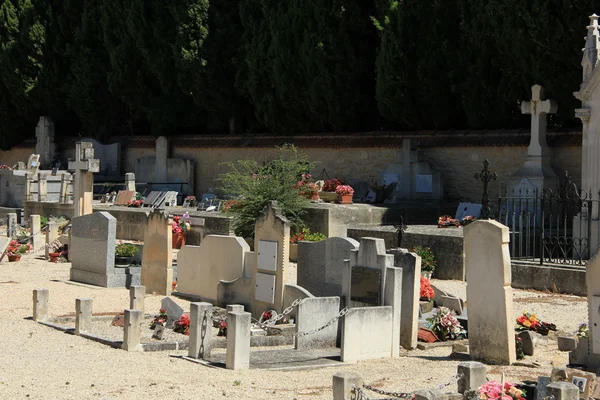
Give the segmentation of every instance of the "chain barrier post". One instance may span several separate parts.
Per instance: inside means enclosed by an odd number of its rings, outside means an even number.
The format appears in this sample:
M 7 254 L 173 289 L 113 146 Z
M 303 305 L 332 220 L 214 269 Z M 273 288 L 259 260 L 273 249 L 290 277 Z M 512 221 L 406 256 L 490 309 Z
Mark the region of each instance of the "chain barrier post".
M 190 329 L 188 353 L 189 357 L 197 359 L 207 359 L 210 355 L 213 340 L 212 335 L 212 304 L 204 302 L 192 302 L 190 305 Z
M 333 375 L 333 400 L 350 400 L 353 392 L 354 392 L 353 387 L 360 387 L 363 383 L 362 378 L 358 375 L 354 373 L 346 372 L 339 372 Z

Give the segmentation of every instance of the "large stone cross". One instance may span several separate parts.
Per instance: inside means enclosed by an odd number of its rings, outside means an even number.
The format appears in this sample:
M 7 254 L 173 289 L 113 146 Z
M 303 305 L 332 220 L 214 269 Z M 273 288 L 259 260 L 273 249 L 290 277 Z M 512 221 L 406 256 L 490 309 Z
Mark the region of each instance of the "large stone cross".
M 75 175 L 73 193 L 74 213 L 74 217 L 90 214 L 93 212 L 92 206 L 93 194 L 93 172 L 99 172 L 100 163 L 98 159 L 94 159 L 94 151 L 92 143 L 86 142 L 76 142 L 76 161 L 69 161 L 68 168 L 75 171 Z
M 558 106 L 555 100 L 545 100 L 544 91 L 542 86 L 536 84 L 531 88 L 532 92 L 532 97 L 531 101 L 521 103 L 521 112 L 524 114 L 531 114 L 531 138 L 528 150 L 528 156 L 541 157 L 547 152 L 546 135 L 546 118 L 547 114 L 552 114 L 557 112 Z

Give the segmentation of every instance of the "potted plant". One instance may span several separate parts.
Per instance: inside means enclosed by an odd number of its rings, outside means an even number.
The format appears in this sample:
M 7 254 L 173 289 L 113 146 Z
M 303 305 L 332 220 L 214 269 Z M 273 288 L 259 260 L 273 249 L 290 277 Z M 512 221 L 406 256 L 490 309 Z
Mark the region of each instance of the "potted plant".
M 323 201 L 332 202 L 336 202 L 338 199 L 338 194 L 335 192 L 338 186 L 344 185 L 344 181 L 338 178 L 334 178 L 328 180 L 324 182 L 323 187 L 321 192 L 319 192 L 320 197 Z
M 421 276 L 420 279 L 420 303 L 421 313 L 425 314 L 432 311 L 433 307 L 433 302 L 432 300 L 435 294 L 435 292 L 431 285 L 429 280 Z
M 17 240 L 12 240 L 9 244 L 7 251 L 9 262 L 16 262 L 20 260 L 23 255 L 28 253 L 32 249 L 31 244 L 27 243 L 28 244 L 22 244 Z
M 290 261 L 297 262 L 297 243 L 301 241 L 305 241 L 316 242 L 324 240 L 327 238 L 324 234 L 317 232 L 313 233 L 312 234 L 308 228 L 303 228 L 301 232 L 295 235 L 290 238 L 290 246 L 289 257 Z
M 370 190 L 375 193 L 376 197 L 375 199 L 375 203 L 383 203 L 384 199 L 385 191 L 388 187 L 388 185 L 384 184 L 379 184 L 373 177 L 370 186 Z
M 432 251 L 430 247 L 418 246 L 412 247 L 412 252 L 416 253 L 417 255 L 421 257 L 421 275 L 427 279 L 431 279 L 433 273 L 437 265 L 437 260 L 435 255 Z
M 172 229 L 172 249 L 181 249 L 185 244 L 187 233 L 191 228 L 191 225 L 189 221 L 189 214 L 185 213 L 182 218 L 178 216 L 173 216 Z
M 319 188 L 315 183 L 311 181 L 312 177 L 310 173 L 302 173 L 301 178 L 293 188 L 297 189 L 299 194 L 311 200 L 320 200 L 319 193 Z
M 115 264 L 124 265 L 130 265 L 132 261 L 134 256 L 138 253 L 138 247 L 131 243 L 124 243 L 118 244 L 115 248 Z
M 340 204 L 352 204 L 352 200 L 354 192 L 354 190 L 351 186 L 347 185 L 341 185 L 336 188 L 336 192 L 338 195 L 338 200 Z
M 57 263 L 59 259 L 64 253 L 64 249 L 61 241 L 57 239 L 53 242 L 49 244 L 46 244 L 46 248 L 48 249 L 48 253 L 49 261 L 53 263 Z

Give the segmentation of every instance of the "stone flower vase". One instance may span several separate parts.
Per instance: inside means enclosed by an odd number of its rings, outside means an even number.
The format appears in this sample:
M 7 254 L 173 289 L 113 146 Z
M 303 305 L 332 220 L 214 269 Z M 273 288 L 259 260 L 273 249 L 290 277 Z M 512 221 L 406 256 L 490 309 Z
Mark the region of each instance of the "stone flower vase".
M 179 233 L 177 234 L 173 234 L 172 237 L 172 248 L 175 249 L 180 249 L 185 245 L 186 239 L 185 234 L 183 233 Z
M 8 255 L 9 262 L 16 262 L 20 261 L 21 257 L 21 254 L 16 254 L 14 255 Z
M 323 201 L 328 202 L 334 202 L 338 201 L 338 194 L 335 192 L 319 192 L 319 196 Z
M 298 250 L 298 244 L 296 243 L 290 243 L 289 254 L 289 261 L 296 262 L 297 262 Z
M 433 272 L 434 271 L 421 271 L 421 276 L 422 276 L 428 280 L 431 280 Z
M 339 204 L 352 204 L 353 202 L 353 195 L 351 194 L 339 194 L 338 196 L 338 200 Z

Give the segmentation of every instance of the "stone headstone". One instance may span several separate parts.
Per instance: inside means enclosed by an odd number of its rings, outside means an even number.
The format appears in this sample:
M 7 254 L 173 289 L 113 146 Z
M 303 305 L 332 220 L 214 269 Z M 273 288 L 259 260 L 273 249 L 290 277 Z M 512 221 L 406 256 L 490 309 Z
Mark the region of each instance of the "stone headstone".
M 251 248 L 243 238 L 238 237 L 215 235 L 208 235 L 201 241 L 200 246 L 184 246 L 177 255 L 178 275 L 178 292 L 199 297 L 205 302 L 217 303 L 217 288 L 220 281 L 231 281 L 244 277 L 244 269 L 245 259 Z
M 165 193 L 165 196 L 161 205 L 172 207 L 177 206 L 177 198 L 178 192 L 174 191 L 169 191 Z
M 165 297 L 161 302 L 161 308 L 164 309 L 167 315 L 167 326 L 172 326 L 173 322 L 178 320 L 184 313 L 184 309 L 178 305 L 178 304 L 169 297 Z
M 534 339 L 531 331 L 522 331 L 517 334 L 518 337 L 522 340 L 523 350 L 524 355 L 531 356 L 535 355 L 534 354 Z
M 144 238 L 144 244 L 142 258 L 142 263 L 141 284 L 146 287 L 147 294 L 155 292 L 158 294 L 167 296 L 171 294 L 173 280 L 172 257 L 172 233 L 170 220 L 166 214 L 155 209 L 147 218 L 147 225 Z
M 417 347 L 420 288 L 421 266 L 421 257 L 404 249 L 392 249 L 387 252 L 394 255 L 394 266 L 402 269 L 402 290 L 400 340 L 401 346 L 407 349 L 413 349 Z
M 74 216 L 80 216 L 89 214 L 93 212 L 92 206 L 93 194 L 93 173 L 99 171 L 100 165 L 99 160 L 94 159 L 94 150 L 91 143 L 83 142 L 76 142 L 76 161 L 69 161 L 69 169 L 75 170 L 75 178 L 73 186 L 73 194 Z
M 254 275 L 255 285 L 255 306 L 252 311 L 274 309 L 278 312 L 283 311 L 283 289 L 288 280 L 288 271 L 290 236 L 290 223 L 280 211 L 276 201 L 270 201 L 255 224 L 255 271 Z
M 325 240 L 317 242 L 298 242 L 297 279 L 298 285 L 304 288 L 316 297 L 325 296 L 342 296 L 344 260 L 349 259 L 351 250 L 356 250 L 359 246 L 359 242 L 350 238 L 332 237 Z
M 542 377 L 538 377 L 538 380 L 536 388 L 536 399 L 534 400 L 546 400 L 547 394 L 547 386 L 552 382 L 550 377 L 544 376 L 540 376 Z
M 125 176 L 125 182 L 126 186 L 125 190 L 136 192 L 135 178 L 135 174 L 133 173 L 126 173 Z
M 109 145 L 105 145 L 91 138 L 86 138 L 81 140 L 82 142 L 91 143 L 94 149 L 95 158 L 99 160 L 101 168 L 98 172 L 103 176 L 121 176 L 121 143 L 117 142 Z
M 466 216 L 471 216 L 475 218 L 479 218 L 481 211 L 482 205 L 473 203 L 460 203 L 457 208 L 455 217 L 458 221 L 462 221 Z
M 144 207 L 152 207 L 158 198 L 161 193 L 162 192 L 156 191 L 152 191 L 147 195 L 145 200 L 144 203 Z
M 38 159 L 38 164 L 35 168 L 40 168 L 40 164 L 45 168 L 50 166 L 55 156 L 56 148 L 54 141 L 55 133 L 54 125 L 50 117 L 46 116 L 40 116 L 36 129 L 36 136 L 37 140 L 35 150 L 39 154 Z
M 509 365 L 516 361 L 516 352 L 514 338 L 514 323 L 512 301 L 511 276 L 511 265 L 508 246 L 509 238 L 509 232 L 507 227 L 493 220 L 478 220 L 464 227 L 464 238 L 465 260 L 467 283 L 467 298 L 469 310 L 469 337 L 470 353 L 473 359 L 504 365 Z
M 114 265 L 115 259 L 116 229 L 117 219 L 107 212 L 97 212 L 84 216 L 76 217 L 71 220 L 72 227 L 71 232 L 71 244 L 69 248 L 69 259 L 72 263 L 70 273 L 70 280 L 105 287 L 124 287 L 126 283 L 126 274 L 116 272 Z
M 134 191 L 124 190 L 120 190 L 122 191 L 119 191 L 115 200 L 114 204 L 120 206 L 124 206 L 128 205 L 128 203 L 134 200 L 135 200 L 136 192 Z
M 7 237 L 12 238 L 16 238 L 17 236 L 17 214 L 15 213 L 8 213 L 7 216 Z
M 30 215 L 30 232 L 32 239 L 33 251 L 36 252 L 41 251 L 44 245 L 41 231 L 41 220 L 40 215 Z

